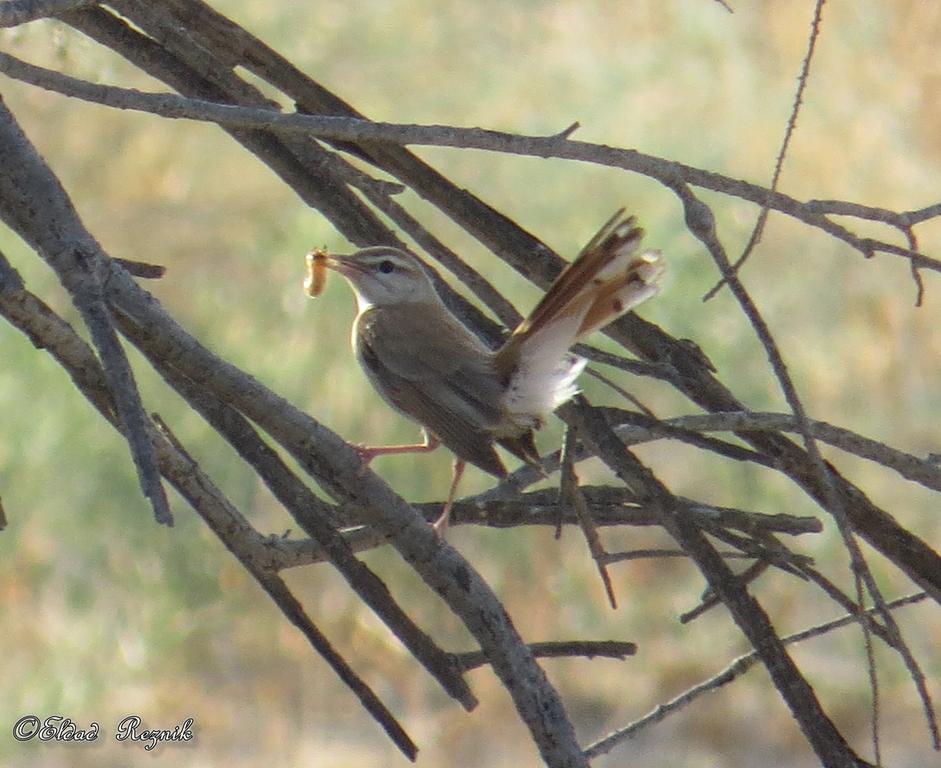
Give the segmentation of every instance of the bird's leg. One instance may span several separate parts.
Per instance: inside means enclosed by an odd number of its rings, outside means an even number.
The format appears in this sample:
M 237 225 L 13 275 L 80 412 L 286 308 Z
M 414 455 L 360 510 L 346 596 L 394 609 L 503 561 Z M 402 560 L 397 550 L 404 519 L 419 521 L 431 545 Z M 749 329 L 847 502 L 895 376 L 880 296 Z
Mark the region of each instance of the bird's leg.
M 443 539 L 448 528 L 451 509 L 452 508 L 458 486 L 464 472 L 466 462 L 461 459 L 455 459 L 453 467 L 453 471 L 452 480 L 448 496 L 442 512 L 433 527 L 438 536 Z
M 436 449 L 440 443 L 438 439 L 423 429 L 424 443 L 387 446 L 369 446 L 357 445 L 353 446 L 363 463 L 367 465 L 377 456 L 407 453 L 423 453 L 430 452 Z

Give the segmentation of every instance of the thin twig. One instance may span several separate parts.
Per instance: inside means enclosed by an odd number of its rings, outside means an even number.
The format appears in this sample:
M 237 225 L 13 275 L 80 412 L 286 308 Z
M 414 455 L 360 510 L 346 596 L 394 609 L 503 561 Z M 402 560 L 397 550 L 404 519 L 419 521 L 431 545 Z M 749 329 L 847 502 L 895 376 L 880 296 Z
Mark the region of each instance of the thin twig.
M 287 133 L 304 133 L 336 141 L 361 142 L 391 142 L 396 144 L 453 147 L 548 158 L 558 158 L 620 168 L 651 177 L 671 187 L 681 180 L 688 184 L 733 196 L 776 210 L 822 230 L 868 257 L 879 251 L 904 257 L 920 268 L 941 272 L 941 261 L 904 247 L 872 238 L 861 238 L 824 216 L 810 211 L 798 200 L 760 186 L 636 151 L 548 136 L 529 136 L 482 129 L 383 123 L 348 117 L 280 113 L 266 108 L 236 106 L 167 94 L 153 93 L 90 83 L 23 62 L 5 53 L 0 53 L 0 71 L 13 78 L 72 97 L 116 108 L 147 112 L 168 118 L 207 121 L 237 129 L 264 129 Z
M 750 296 L 735 273 L 731 271 L 726 253 L 716 235 L 712 211 L 694 195 L 686 185 L 680 183 L 674 191 L 684 204 L 688 229 L 706 246 L 726 280 L 732 292 L 759 338 L 786 399 L 793 412 L 812 467 L 817 477 L 829 510 L 836 522 L 851 560 L 853 573 L 862 579 L 877 608 L 882 611 L 882 617 L 888 631 L 893 634 L 896 642 L 894 646 L 906 665 L 921 700 L 932 742 L 936 749 L 941 749 L 941 737 L 931 697 L 921 668 L 902 636 L 900 630 L 886 607 L 881 591 L 861 551 L 848 517 L 842 496 L 837 491 L 833 478 L 821 455 L 803 405 L 786 365 L 767 325 Z
M 666 438 L 676 440 L 736 461 L 745 461 L 776 469 L 780 468 L 779 463 L 765 454 L 750 449 L 737 444 L 703 435 L 700 431 L 688 428 L 680 422 L 683 417 L 679 419 L 663 420 L 652 419 L 645 415 L 621 409 L 604 408 L 603 410 L 609 418 L 616 433 L 626 445 L 634 445 Z
M 679 615 L 679 620 L 681 624 L 689 623 L 705 613 L 712 608 L 722 603 L 719 597 L 711 590 L 707 590 L 699 605 Z M 767 560 L 760 560 L 751 564 L 739 577 L 744 583 L 751 583 L 767 570 L 770 564 Z
M 608 553 L 605 557 L 606 564 L 611 564 L 646 559 L 681 558 L 690 558 L 689 554 L 681 549 L 673 549 L 656 548 L 652 549 L 639 549 Z M 753 559 L 752 555 L 736 551 L 720 551 L 719 555 L 726 559 Z
M 166 273 L 166 267 L 159 265 L 114 257 L 113 261 L 123 267 L 131 274 L 137 277 L 148 279 L 158 279 L 163 277 Z
M 652 419 L 656 419 L 654 412 L 628 391 L 607 377 L 592 368 L 588 368 L 586 373 L 601 382 L 606 386 L 637 407 L 643 414 Z
M 689 689 L 670 701 L 657 707 L 646 716 L 606 736 L 585 749 L 585 755 L 590 759 L 606 754 L 617 745 L 636 736 L 647 727 L 657 724 L 702 696 L 715 691 L 739 678 L 760 660 L 757 652 L 753 651 L 736 659 L 718 674 Z M 782 638 L 783 644 L 792 645 L 825 634 L 858 621 L 858 616 L 849 614 L 842 617 Z M 925 591 L 893 600 L 887 605 L 893 609 L 919 602 L 927 598 Z M 870 615 L 877 613 L 876 609 L 869 609 L 865 612 Z
M 670 428 L 695 432 L 773 432 L 778 431 L 799 432 L 797 419 L 791 414 L 765 412 L 735 411 L 681 416 L 637 426 L 636 416 L 627 412 L 623 412 L 632 419 L 632 423 L 615 426 L 616 432 L 630 444 L 671 436 Z M 873 461 L 895 471 L 903 477 L 931 489 L 941 491 L 941 466 L 929 458 L 923 459 L 849 430 L 820 420 L 809 420 L 807 426 L 815 438 L 854 455 Z
M 769 196 L 778 189 L 778 185 L 789 145 L 797 125 L 797 120 L 803 101 L 803 95 L 809 79 L 810 68 L 820 31 L 822 12 L 825 0 L 817 0 L 806 52 L 798 79 L 798 85 L 782 142 L 777 155 L 769 191 Z M 748 258 L 761 239 L 769 213 L 769 206 L 762 203 L 756 223 L 748 242 L 739 258 L 731 266 L 731 272 L 736 273 Z M 718 283 L 702 298 L 706 302 L 715 295 L 726 282 L 723 276 Z
M 608 640 L 610 641 L 550 641 L 527 644 L 530 650 L 536 658 L 566 658 L 570 657 L 603 658 L 610 658 L 623 661 L 629 656 L 635 655 L 637 651 L 637 645 L 633 642 Z M 463 669 L 469 670 L 489 663 L 486 655 L 479 651 L 472 651 L 453 654 Z
M 559 492 L 560 502 L 566 498 L 570 500 L 576 512 L 579 523 L 600 576 L 612 609 L 617 610 L 617 601 L 606 565 L 606 552 L 600 540 L 598 530 L 579 487 L 579 481 L 575 471 L 573 453 L 576 442 L 576 430 L 570 425 L 566 430 L 562 453 L 561 481 Z

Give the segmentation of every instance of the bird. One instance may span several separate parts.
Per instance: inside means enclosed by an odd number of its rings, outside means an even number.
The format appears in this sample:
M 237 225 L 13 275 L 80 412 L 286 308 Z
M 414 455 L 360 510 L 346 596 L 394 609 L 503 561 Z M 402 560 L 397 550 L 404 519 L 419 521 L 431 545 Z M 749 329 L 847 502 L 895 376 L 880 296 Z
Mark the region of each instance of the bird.
M 356 357 L 377 392 L 394 409 L 419 424 L 425 437 L 422 443 L 387 446 L 354 446 L 365 465 L 379 455 L 430 452 L 443 443 L 455 456 L 448 498 L 433 528 L 443 537 L 465 465 L 469 463 L 501 479 L 508 473 L 495 447 L 499 445 L 526 463 L 538 465 L 539 456 L 533 436 L 554 410 L 577 394 L 576 380 L 588 361 L 570 352 L 572 346 L 658 292 L 665 267 L 660 251 L 639 251 L 644 232 L 623 209 L 617 211 L 555 280 L 537 305 L 496 350 L 490 349 L 444 305 L 435 288 L 430 267 L 416 254 L 391 246 L 371 246 L 346 255 L 319 250 L 308 254 L 308 293 L 315 295 L 323 287 L 325 268 L 342 275 L 351 286 L 358 306 L 350 340 Z

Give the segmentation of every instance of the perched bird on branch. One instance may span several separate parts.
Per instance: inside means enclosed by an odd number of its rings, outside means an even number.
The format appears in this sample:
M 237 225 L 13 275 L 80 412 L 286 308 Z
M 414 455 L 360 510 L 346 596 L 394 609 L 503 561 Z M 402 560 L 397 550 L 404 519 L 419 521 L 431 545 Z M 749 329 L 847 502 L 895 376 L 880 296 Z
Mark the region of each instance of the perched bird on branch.
M 615 214 L 558 277 L 535 308 L 497 351 L 491 351 L 445 307 L 434 287 L 428 268 L 418 256 L 389 246 L 369 247 L 345 256 L 316 251 L 308 255 L 308 292 L 314 296 L 322 289 L 326 268 L 342 274 L 352 286 L 359 307 L 351 338 L 356 356 L 375 388 L 391 406 L 422 426 L 426 440 L 420 444 L 357 448 L 366 463 L 378 455 L 432 451 L 442 442 L 457 456 L 446 505 L 434 528 L 443 533 L 467 461 L 502 479 L 507 472 L 494 446 L 498 444 L 524 461 L 537 464 L 539 459 L 533 436 L 549 414 L 577 393 L 575 381 L 587 362 L 569 352 L 572 346 L 656 293 L 665 266 L 658 251 L 638 252 L 644 232 L 622 210 Z

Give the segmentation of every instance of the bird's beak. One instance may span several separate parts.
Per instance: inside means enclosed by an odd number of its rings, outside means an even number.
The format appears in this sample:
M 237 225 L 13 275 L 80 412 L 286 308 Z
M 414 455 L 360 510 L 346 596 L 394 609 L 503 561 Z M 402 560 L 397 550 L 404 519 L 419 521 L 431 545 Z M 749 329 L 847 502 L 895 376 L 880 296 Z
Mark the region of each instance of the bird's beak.
M 352 261 L 349 255 L 339 254 L 327 254 L 323 260 L 324 266 L 346 276 L 355 269 L 355 265 Z
M 355 257 L 355 254 L 327 254 L 324 260 L 324 266 L 340 274 L 355 284 L 356 280 L 368 271 Z

